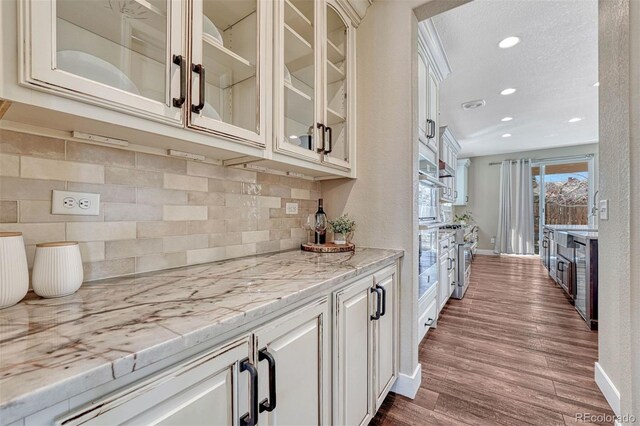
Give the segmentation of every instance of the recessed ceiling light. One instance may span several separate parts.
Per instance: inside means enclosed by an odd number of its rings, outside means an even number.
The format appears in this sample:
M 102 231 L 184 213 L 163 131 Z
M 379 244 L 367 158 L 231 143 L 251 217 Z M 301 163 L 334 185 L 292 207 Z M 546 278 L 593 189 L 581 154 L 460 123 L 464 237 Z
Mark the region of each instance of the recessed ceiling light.
M 499 43 L 499 47 L 504 49 L 512 47 L 516 45 L 520 42 L 520 38 L 513 36 L 504 39 Z
M 502 135 L 503 138 L 508 138 L 512 136 L 511 134 L 507 133 L 503 134 Z
M 478 108 L 482 107 L 486 105 L 486 103 L 484 99 L 480 99 L 478 100 L 474 100 L 463 103 L 461 106 L 463 110 L 469 110 Z
M 576 117 L 569 119 L 568 122 L 570 123 L 574 123 L 578 122 L 582 120 L 582 118 Z
M 514 88 L 508 88 L 503 90 L 499 93 L 502 95 L 510 95 L 516 92 L 516 89 Z
M 593 84 L 594 87 L 599 87 L 600 83 L 599 85 L 599 81 Z
M 502 122 L 507 122 L 513 120 L 513 117 L 510 117 L 508 116 L 501 119 Z
M 289 139 L 294 140 L 294 139 L 298 139 L 298 136 L 296 135 L 291 135 L 290 134 Z

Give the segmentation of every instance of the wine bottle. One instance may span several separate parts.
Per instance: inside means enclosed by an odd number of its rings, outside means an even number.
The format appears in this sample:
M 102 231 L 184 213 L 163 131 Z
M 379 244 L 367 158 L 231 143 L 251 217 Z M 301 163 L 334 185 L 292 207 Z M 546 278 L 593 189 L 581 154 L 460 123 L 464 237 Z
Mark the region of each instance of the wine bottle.
M 316 213 L 316 218 L 315 241 L 316 244 L 326 244 L 326 215 L 323 209 L 323 199 L 318 199 L 318 209 Z M 319 229 L 322 228 L 318 226 L 318 224 L 324 224 L 324 229 Z

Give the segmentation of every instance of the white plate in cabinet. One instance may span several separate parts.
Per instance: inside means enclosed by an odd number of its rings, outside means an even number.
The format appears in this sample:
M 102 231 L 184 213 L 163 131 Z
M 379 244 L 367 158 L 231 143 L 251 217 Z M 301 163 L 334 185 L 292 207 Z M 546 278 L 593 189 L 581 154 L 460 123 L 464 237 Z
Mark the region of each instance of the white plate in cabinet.
M 189 102 L 187 109 L 187 126 L 265 147 L 268 129 L 266 112 L 268 57 L 268 16 L 270 3 L 256 0 L 237 2 L 232 5 L 216 0 L 192 0 L 191 62 L 187 75 Z M 206 16 L 220 30 L 222 42 L 204 31 L 203 20 Z
M 355 29 L 340 6 L 332 1 L 279 0 L 275 2 L 274 37 L 275 80 L 274 85 L 274 148 L 276 155 L 282 154 L 347 172 L 351 170 L 354 150 L 355 83 Z M 285 79 L 285 74 L 290 75 L 290 79 Z
M 249 410 L 247 401 L 249 376 L 248 370 L 241 372 L 243 361 L 247 361 L 250 354 L 249 338 L 225 346 L 196 359 L 182 364 L 125 389 L 102 400 L 97 401 L 56 421 L 55 425 L 104 425 L 135 424 L 158 425 L 182 425 L 213 424 L 226 425 L 237 424 L 236 420 Z
M 328 300 L 324 299 L 275 321 L 255 332 L 255 342 L 258 356 L 259 384 L 258 399 L 260 403 L 258 424 L 263 426 L 268 425 L 322 425 L 330 423 L 330 390 L 331 376 L 330 372 L 329 307 Z
M 91 103 L 119 111 L 174 124 L 181 124 L 186 93 L 181 80 L 181 64 L 187 66 L 183 49 L 186 33 L 185 25 L 186 3 L 174 1 L 132 2 L 130 7 L 120 9 L 116 3 L 68 0 L 20 0 L 19 7 L 25 43 L 20 44 L 25 62 L 20 64 L 21 83 L 47 90 L 73 99 Z

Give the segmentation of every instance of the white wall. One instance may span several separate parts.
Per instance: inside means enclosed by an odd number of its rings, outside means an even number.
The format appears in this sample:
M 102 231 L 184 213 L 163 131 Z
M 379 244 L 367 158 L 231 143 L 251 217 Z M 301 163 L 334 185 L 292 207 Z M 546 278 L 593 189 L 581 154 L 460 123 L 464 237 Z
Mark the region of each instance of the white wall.
M 609 221 L 599 220 L 599 364 L 620 394 L 620 415 L 633 414 L 640 422 L 640 176 L 640 2 L 626 0 L 599 0 L 599 70 L 600 92 L 600 194 L 602 200 L 609 200 Z
M 567 147 L 478 157 L 471 158 L 471 165 L 469 169 L 468 187 L 469 195 L 469 204 L 465 206 L 457 206 L 455 210 L 457 214 L 467 211 L 471 211 L 479 227 L 479 249 L 492 250 L 491 238 L 496 236 L 497 230 L 499 198 L 500 165 L 494 165 L 490 166 L 489 163 L 498 162 L 507 159 L 529 158 L 534 159 L 551 158 L 587 154 L 596 154 L 594 179 L 597 185 L 598 179 L 597 171 L 598 167 L 597 155 L 598 151 L 598 144 L 590 144 Z

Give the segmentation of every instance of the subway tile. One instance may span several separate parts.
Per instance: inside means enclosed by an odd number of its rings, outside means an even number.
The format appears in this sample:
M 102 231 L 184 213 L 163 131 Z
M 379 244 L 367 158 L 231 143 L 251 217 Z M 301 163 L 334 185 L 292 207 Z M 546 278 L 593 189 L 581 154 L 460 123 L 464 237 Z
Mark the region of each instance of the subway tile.
M 25 244 L 25 248 L 27 260 L 28 268 L 32 268 L 33 267 L 35 255 L 36 245 L 34 244 L 29 245 Z
M 242 233 L 242 244 L 256 243 L 258 242 L 267 241 L 270 239 L 270 235 L 269 230 L 265 230 L 261 231 L 250 231 Z
M 275 229 L 269 231 L 269 239 L 272 240 L 290 239 L 292 235 L 292 230 L 290 229 Z M 307 232 L 306 230 L 302 229 L 300 230 Z
M 21 200 L 19 203 L 19 219 L 21 223 L 34 223 L 57 222 L 94 222 L 104 220 L 103 212 L 96 216 L 70 215 L 51 214 L 51 201 L 29 200 Z
M 254 255 L 256 254 L 257 248 L 255 243 L 249 243 L 251 244 L 246 244 L 229 246 L 225 247 L 226 253 L 226 258 L 233 258 Z
M 19 156 L 11 155 L 4 154 L 0 153 L 0 176 L 19 176 Z
M 133 257 L 144 256 L 142 255 L 161 253 L 163 252 L 163 242 L 161 238 L 156 238 L 154 239 L 134 239 L 110 241 L 105 242 L 105 259 L 111 259 Z
M 186 191 L 166 189 L 146 188 L 137 188 L 137 203 L 155 205 L 175 204 L 182 205 L 187 204 L 188 200 Z
M 0 152 L 14 154 L 20 154 L 41 157 L 45 157 L 51 159 L 64 159 L 65 155 L 65 140 L 59 139 L 0 129 Z
M 274 240 L 270 241 L 265 241 L 256 243 L 256 253 L 259 254 L 272 252 L 279 251 L 280 249 L 280 241 L 278 240 Z
M 173 189 L 189 191 L 197 191 L 208 192 L 208 179 L 203 177 L 190 176 L 168 173 L 164 173 L 164 189 Z
M 226 224 L 224 220 L 219 220 L 209 217 L 209 220 L 203 221 L 190 221 L 186 222 L 186 234 L 204 234 L 221 233 L 225 232 L 226 228 Z
M 135 152 L 126 150 L 84 143 L 68 141 L 67 146 L 66 159 L 72 161 L 76 161 L 106 165 L 125 167 L 135 167 Z
M 225 247 L 214 247 L 212 248 L 201 249 L 191 250 L 187 251 L 187 264 L 195 264 L 218 261 L 222 260 L 226 258 L 226 252 Z
M 66 234 L 68 239 L 74 241 L 107 241 L 132 239 L 136 238 L 136 222 L 75 222 L 66 224 L 67 230 Z
M 193 161 L 189 161 L 187 164 L 187 174 L 194 176 L 199 176 L 211 178 L 224 179 L 225 175 L 225 168 L 222 166 Z
M 106 167 L 105 172 L 105 183 L 111 184 L 128 185 L 138 187 L 149 187 L 160 188 L 163 184 L 163 174 L 157 172 L 131 169 L 114 167 Z
M 105 241 L 94 241 L 92 242 L 83 242 L 79 243 L 79 246 L 83 262 L 92 262 L 105 260 Z
M 280 240 L 280 250 L 286 250 L 299 249 L 301 244 L 301 240 L 295 239 L 283 239 L 285 240 Z
M 187 264 L 187 252 L 177 252 L 175 253 L 166 253 L 154 254 L 138 257 L 136 259 L 136 272 L 145 272 L 184 266 Z
M 139 204 L 117 203 L 103 203 L 103 208 L 105 221 L 153 221 L 162 220 L 163 216 L 162 206 Z
M 270 214 L 269 209 L 263 209 L 256 207 L 237 207 L 215 206 L 209 206 L 209 217 L 219 219 L 236 219 L 251 220 L 268 219 Z
M 121 259 L 117 259 L 93 262 L 88 262 L 83 264 L 85 281 L 90 281 L 99 279 L 119 276 L 131 274 L 135 272 L 135 258 L 125 258 Z
M 225 204 L 225 198 L 223 194 L 215 192 L 189 192 L 187 195 L 188 200 L 188 204 L 193 205 L 200 205 L 221 206 Z
M 209 192 L 227 192 L 225 189 L 225 181 L 220 179 L 209 179 L 208 186 Z M 242 187 L 242 183 L 237 183 L 240 190 L 241 192 Z
M 58 180 L 91 183 L 105 183 L 105 173 L 104 166 L 100 165 L 63 161 L 21 156 L 21 177 L 26 178 Z
M 18 201 L 0 201 L 0 223 L 14 223 L 18 222 Z
M 206 248 L 209 248 L 209 235 L 205 234 L 193 234 L 195 235 L 175 236 L 164 237 L 162 240 L 164 252 L 175 252 Z
M 257 173 L 257 183 L 266 184 L 276 184 L 280 183 L 280 176 L 278 175 L 267 173 Z
M 288 187 L 280 185 L 267 185 L 265 189 L 264 185 L 263 188 L 262 195 L 271 196 L 282 198 L 291 198 L 292 189 Z
M 257 225 L 258 221 L 254 219 L 250 220 L 235 219 L 231 220 L 226 220 L 226 226 L 227 232 L 253 231 L 257 230 Z
M 302 189 L 292 188 L 291 191 L 291 198 L 294 199 L 309 199 L 310 197 L 310 191 L 307 189 Z
M 225 196 L 225 205 L 228 207 L 241 207 L 245 208 L 258 207 L 258 197 L 256 196 L 241 194 L 231 194 L 227 193 Z
M 181 206 L 165 205 L 163 208 L 163 220 L 167 221 L 204 220 L 208 220 L 208 211 L 207 206 Z
M 262 184 L 254 183 L 249 183 L 243 182 L 241 183 L 242 187 L 242 193 L 248 195 L 266 195 L 268 194 L 263 194 L 263 186 Z
M 302 228 L 291 228 L 290 231 L 291 238 L 298 239 L 307 239 L 309 230 L 308 232 L 306 229 Z
M 186 160 L 144 153 L 136 153 L 136 168 L 141 169 L 185 174 L 187 171 L 187 162 Z
M 229 167 L 225 168 L 225 178 L 228 180 L 242 182 L 250 182 L 255 183 L 257 180 L 257 173 L 252 171 Z
M 100 194 L 100 201 L 104 203 L 106 202 L 123 203 L 136 203 L 136 190 L 134 187 L 122 185 L 118 185 L 102 184 L 104 185 L 95 184 L 77 183 L 69 182 L 67 186 L 68 191 L 96 193 Z
M 159 221 L 155 222 L 141 222 L 137 223 L 137 238 L 153 238 L 176 235 L 185 235 L 187 232 L 187 222 L 183 221 L 174 221 L 172 222 Z
M 59 223 L 52 224 L 48 223 L 26 224 L 15 224 L 0 224 L 0 231 L 18 232 L 22 232 L 25 245 L 32 245 L 45 242 L 50 242 L 65 241 L 65 223 Z
M 52 194 L 52 190 L 65 190 L 65 184 L 61 181 L 53 181 L 30 179 L 26 179 L 10 177 L 0 177 L 0 199 L 7 200 L 51 200 Z
M 224 187 L 224 192 L 228 194 L 242 194 L 243 190 L 243 183 L 241 182 L 235 181 L 225 180 L 223 185 Z
M 277 197 L 259 196 L 258 199 L 258 203 L 259 207 L 264 208 L 280 208 L 281 206 L 281 198 Z
M 227 232 L 225 233 L 215 233 L 209 235 L 209 247 L 217 247 L 242 244 L 242 232 Z

